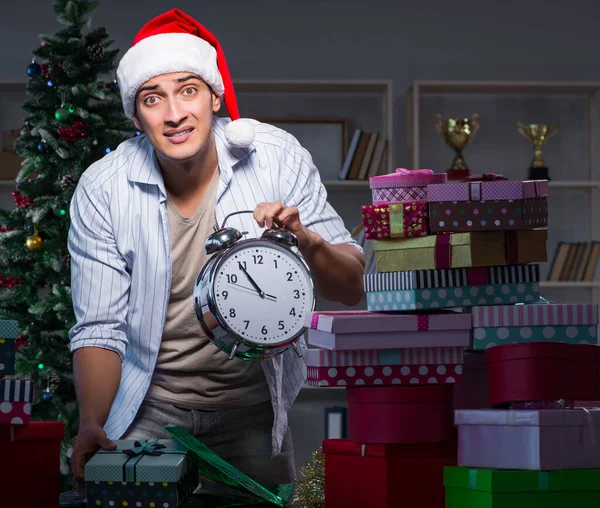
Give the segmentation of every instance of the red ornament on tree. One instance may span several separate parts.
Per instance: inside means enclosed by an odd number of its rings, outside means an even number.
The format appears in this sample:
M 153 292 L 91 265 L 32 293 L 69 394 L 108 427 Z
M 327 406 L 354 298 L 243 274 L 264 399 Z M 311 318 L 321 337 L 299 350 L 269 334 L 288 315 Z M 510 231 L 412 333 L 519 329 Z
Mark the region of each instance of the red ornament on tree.
M 12 191 L 12 194 L 14 198 L 14 201 L 17 207 L 27 208 L 28 206 L 34 202 L 34 199 L 29 197 L 24 196 L 23 197 L 19 191 Z
M 8 225 L 4 226 L 5 225 L 0 225 L 0 233 L 12 231 L 14 230 L 14 228 Z
M 72 127 L 58 128 L 57 132 L 60 137 L 70 143 L 74 143 L 80 138 L 87 136 L 87 132 L 85 124 L 80 120 L 73 123 Z

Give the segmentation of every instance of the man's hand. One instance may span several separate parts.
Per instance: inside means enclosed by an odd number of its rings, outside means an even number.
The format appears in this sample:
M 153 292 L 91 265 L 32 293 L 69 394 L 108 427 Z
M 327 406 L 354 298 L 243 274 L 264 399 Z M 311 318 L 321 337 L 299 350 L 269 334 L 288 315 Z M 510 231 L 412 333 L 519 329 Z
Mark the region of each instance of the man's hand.
M 303 225 L 300 219 L 297 207 L 289 207 L 279 202 L 268 203 L 264 202 L 258 204 L 253 213 L 254 218 L 260 227 L 272 228 L 274 225 L 279 227 L 283 226 L 298 238 L 299 246 L 301 250 L 311 247 L 319 243 L 320 237 Z
M 102 427 L 94 425 L 80 427 L 73 450 L 71 458 L 71 468 L 77 484 L 79 492 L 84 493 L 85 489 L 84 469 L 85 465 L 96 452 L 100 448 L 107 450 L 114 450 L 118 447 L 114 442 L 108 439 Z

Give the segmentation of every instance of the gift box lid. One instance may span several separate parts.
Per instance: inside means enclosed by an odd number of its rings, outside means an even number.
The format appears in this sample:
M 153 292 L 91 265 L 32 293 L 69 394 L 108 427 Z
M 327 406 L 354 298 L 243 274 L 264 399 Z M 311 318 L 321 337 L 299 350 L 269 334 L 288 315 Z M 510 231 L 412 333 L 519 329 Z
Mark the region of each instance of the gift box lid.
M 441 184 L 447 181 L 447 173 L 434 173 L 431 169 L 409 170 L 402 168 L 398 168 L 395 173 L 388 174 L 370 177 L 370 189 L 381 188 L 416 187 L 423 187 L 433 183 Z
M 577 408 L 572 409 L 532 410 L 503 410 L 491 409 L 469 410 L 455 410 L 455 425 L 461 425 L 526 426 L 590 426 L 595 427 L 600 425 L 600 409 Z
M 484 327 L 537 326 L 591 325 L 598 324 L 598 304 L 548 304 L 546 301 L 546 305 L 509 305 L 476 307 L 472 309 L 473 328 Z
M 485 354 L 487 364 L 502 361 L 530 358 L 553 358 L 581 363 L 592 363 L 596 364 L 600 363 L 600 349 L 597 345 L 587 344 L 572 344 L 556 342 L 533 342 L 529 343 L 517 343 L 501 345 L 486 349 Z
M 324 439 L 322 445 L 322 450 L 325 455 L 335 455 L 358 456 L 385 458 L 401 458 L 452 457 L 456 455 L 457 451 L 457 440 L 435 443 L 417 443 L 367 444 L 357 443 L 345 438 L 338 439 Z
M 18 339 L 18 321 L 14 320 L 0 320 L 0 339 Z
M 33 402 L 35 398 L 35 383 L 30 379 L 26 379 L 6 378 L 4 379 L 0 379 L 0 401 L 9 402 Z
M 491 492 L 520 492 L 543 491 L 581 491 L 600 490 L 600 469 L 564 470 L 547 471 L 479 469 L 465 467 L 447 466 L 444 470 L 444 486 Z
M 439 184 L 435 182 L 427 186 L 427 200 L 431 202 L 452 201 L 475 201 L 508 200 L 548 197 L 548 180 L 525 180 L 491 179 L 483 178 L 473 175 L 468 181 Z
M 313 312 L 306 315 L 305 325 L 310 328 L 326 332 L 339 334 L 368 332 L 377 333 L 405 331 L 463 330 L 471 330 L 471 314 L 451 311 L 440 311 L 433 313 L 408 314 L 404 312 L 389 312 L 385 313 L 360 310 L 358 311 L 339 311 Z
M 168 439 L 136 440 L 112 440 L 117 446 L 117 450 L 100 450 L 85 464 L 85 480 L 104 482 L 110 481 L 145 482 L 177 482 L 184 476 L 190 466 L 187 449 L 177 441 Z
M 398 402 L 407 403 L 414 402 L 437 403 L 447 403 L 452 400 L 453 390 L 453 385 L 450 384 L 446 385 L 430 385 L 393 386 L 387 387 L 382 386 L 372 387 L 346 387 L 346 394 L 349 402 L 374 403 L 394 403 Z
M 29 441 L 52 440 L 60 440 L 64 439 L 64 423 L 60 422 L 50 422 L 32 421 L 26 425 L 0 425 L 0 442 L 13 441 Z
M 547 241 L 547 229 L 535 229 L 533 230 L 523 230 L 507 232 L 490 232 L 486 231 L 482 232 L 446 233 L 442 234 L 418 237 L 378 240 L 373 240 L 373 249 L 376 251 L 382 251 L 406 249 L 435 248 L 441 236 L 450 236 L 450 246 L 488 244 L 496 243 L 500 244 L 504 244 L 508 235 L 515 238 L 518 243 L 535 242 L 543 242 Z

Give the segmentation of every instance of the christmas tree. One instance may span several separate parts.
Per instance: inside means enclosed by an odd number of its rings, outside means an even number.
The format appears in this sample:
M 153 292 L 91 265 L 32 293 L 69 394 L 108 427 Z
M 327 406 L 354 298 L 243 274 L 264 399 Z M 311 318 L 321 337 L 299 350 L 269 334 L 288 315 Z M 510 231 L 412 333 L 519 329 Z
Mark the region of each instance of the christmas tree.
M 16 209 L 0 211 L 0 319 L 17 319 L 20 333 L 16 369 L 17 376 L 34 379 L 38 395 L 32 411 L 32 420 L 61 421 L 65 424 L 62 471 L 67 482 L 70 477 L 68 460 L 72 439 L 76 435 L 78 423 L 68 332 L 75 322 L 70 287 L 70 260 L 67 244 L 69 225 L 69 205 L 79 177 L 88 166 L 116 147 L 121 141 L 138 133 L 123 112 L 114 75 L 118 50 L 113 50 L 105 28 L 90 29 L 90 14 L 97 6 L 97 0 L 55 0 L 54 9 L 58 19 L 65 27 L 53 35 L 40 35 L 41 44 L 33 53 L 33 61 L 28 67 L 27 100 L 24 105 L 25 119 L 14 148 L 24 160 L 13 193 Z

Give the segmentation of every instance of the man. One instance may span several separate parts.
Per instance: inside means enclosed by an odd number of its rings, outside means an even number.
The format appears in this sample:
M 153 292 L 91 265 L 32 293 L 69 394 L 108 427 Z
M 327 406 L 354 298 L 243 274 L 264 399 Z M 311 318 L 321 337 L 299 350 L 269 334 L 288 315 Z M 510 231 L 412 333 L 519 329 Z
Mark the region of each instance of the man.
M 193 433 L 212 449 L 260 483 L 286 483 L 294 480 L 293 451 L 286 415 L 306 377 L 304 361 L 290 350 L 274 359 L 261 362 L 231 360 L 207 339 L 196 319 L 192 302 L 194 280 L 206 260 L 204 241 L 229 212 L 254 209 L 253 215 L 236 215 L 227 223 L 254 236 L 277 223 L 298 236 L 301 253 L 312 271 L 318 295 L 350 305 L 360 302 L 365 257 L 329 204 L 310 154 L 287 132 L 252 120 L 239 119 L 235 95 L 221 46 L 209 32 L 190 17 L 176 9 L 154 18 L 141 30 L 120 63 L 117 74 L 125 112 L 145 135 L 129 140 L 86 170 L 72 199 L 69 247 L 72 257 L 72 289 L 76 323 L 70 333 L 80 420 L 79 431 L 72 457 L 72 470 L 82 488 L 84 464 L 99 447 L 114 450 L 113 438 L 169 437 L 161 427 L 173 423 Z M 213 116 L 225 101 L 231 120 Z

